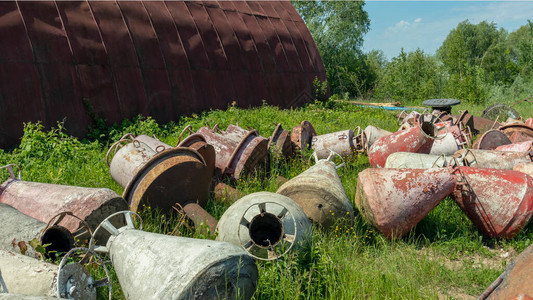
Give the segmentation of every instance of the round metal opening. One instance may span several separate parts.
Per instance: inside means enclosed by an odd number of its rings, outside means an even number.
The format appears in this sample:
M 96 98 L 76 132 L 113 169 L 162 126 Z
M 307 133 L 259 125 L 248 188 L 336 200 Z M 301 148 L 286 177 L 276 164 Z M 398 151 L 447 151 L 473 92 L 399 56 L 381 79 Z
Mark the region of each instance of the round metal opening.
M 437 137 L 438 131 L 437 127 L 431 122 L 425 121 L 423 121 L 420 127 L 423 132 L 427 135 L 431 137 Z
M 270 213 L 265 212 L 261 214 L 254 217 L 250 223 L 249 229 L 249 233 L 251 238 L 255 244 L 261 247 L 266 248 L 273 246 L 279 243 L 283 236 L 283 229 L 282 224 L 278 217 Z
M 44 245 L 51 244 L 45 248 L 47 254 L 55 252 L 61 253 L 62 252 L 67 252 L 73 248 L 75 243 L 74 239 L 69 231 L 63 227 L 57 226 L 53 226 L 47 230 L 42 236 L 41 240 L 41 244 Z

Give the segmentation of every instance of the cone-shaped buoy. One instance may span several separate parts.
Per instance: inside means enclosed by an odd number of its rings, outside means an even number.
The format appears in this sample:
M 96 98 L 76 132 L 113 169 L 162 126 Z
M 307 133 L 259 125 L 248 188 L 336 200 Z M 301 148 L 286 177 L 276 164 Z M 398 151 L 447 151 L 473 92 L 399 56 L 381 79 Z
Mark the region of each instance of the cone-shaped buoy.
M 369 125 L 364 129 L 364 132 L 366 136 L 367 145 L 366 147 L 367 152 L 370 147 L 371 147 L 373 143 L 382 137 L 387 136 L 392 134 L 392 132 L 385 130 L 375 126 Z
M 458 167 L 456 171 L 458 181 L 457 186 L 452 195 L 454 199 L 480 232 L 490 237 L 511 238 L 517 234 L 529 221 L 533 213 L 533 177 L 517 171 L 464 167 Z
M 418 125 L 408 129 L 403 130 L 381 138 L 374 143 L 369 149 L 368 153 L 370 165 L 374 167 L 384 167 L 387 157 L 394 152 L 406 152 L 429 153 L 434 140 L 437 138 L 438 128 L 433 124 L 433 119 L 429 121 L 421 120 Z
M 529 175 L 533 177 L 533 163 L 527 163 L 523 164 L 519 164 L 513 167 L 513 170 L 521 172 Z
M 273 260 L 281 257 L 292 249 L 297 249 L 310 240 L 312 235 L 312 225 L 300 206 L 289 198 L 285 196 L 269 192 L 256 192 L 248 195 L 238 200 L 227 209 L 218 223 L 217 229 L 218 235 L 216 240 L 229 242 L 244 248 L 252 257 L 263 260 Z
M 468 166 L 478 168 L 486 168 L 508 170 L 512 170 L 515 165 L 532 162 L 533 159 L 530 153 L 502 151 L 489 150 L 471 149 L 460 149 L 454 155 L 454 160 L 453 162 L 463 166 Z
M 462 123 L 458 123 L 461 125 L 450 125 L 449 122 L 444 122 L 440 124 L 442 124 L 447 128 L 443 128 L 438 132 L 444 134 L 444 137 L 441 139 L 436 139 L 433 143 L 430 150 L 429 154 L 440 155 L 444 155 L 451 156 L 458 150 L 470 147 L 472 138 L 472 135 L 469 128 L 462 125 Z
M 325 159 L 318 159 L 316 152 L 313 153 L 316 163 L 315 165 L 283 184 L 277 191 L 278 194 L 284 195 L 292 199 L 302 207 L 305 213 L 312 221 L 321 225 L 325 228 L 330 228 L 338 218 L 344 218 L 350 220 L 353 218 L 353 208 L 348 198 L 338 175 L 337 169 L 343 167 L 344 162 L 337 166 L 332 160 L 339 155 L 330 150 L 329 156 Z
M 420 221 L 454 189 L 455 178 L 446 167 L 439 169 L 366 169 L 358 174 L 355 202 L 364 219 L 377 228 L 388 238 L 399 238 L 406 234 Z
M 510 124 L 508 125 L 502 126 L 498 129 L 501 131 L 506 135 L 508 136 L 512 143 L 517 143 L 526 141 L 533 140 L 533 127 L 529 126 L 525 124 Z
M 448 166 L 450 161 L 452 158 L 451 156 L 439 155 L 424 154 L 420 153 L 402 152 L 396 152 L 389 155 L 386 161 L 385 168 L 399 168 L 418 169 L 437 168 L 444 167 Z
M 63 258 L 59 266 L 27 256 L 4 250 L 0 250 L 0 263 L 3 280 L 7 289 L 10 293 L 34 296 L 48 296 L 71 299 L 88 300 L 96 299 L 97 288 L 103 286 L 111 287 L 109 274 L 103 262 L 92 250 L 84 248 L 73 248 Z M 93 278 L 88 270 L 81 264 L 76 262 L 70 263 L 66 263 L 75 251 L 80 251 L 93 254 L 104 269 L 107 278 L 100 280 Z M 111 289 L 109 292 L 109 299 L 111 299 Z
M 0 249 L 11 251 L 19 252 L 25 255 L 40 258 L 38 254 L 32 246 L 31 241 L 35 239 L 41 245 L 49 245 L 44 248 L 47 255 L 51 252 L 67 252 L 74 247 L 75 241 L 71 233 L 65 228 L 59 225 L 47 226 L 47 224 L 26 215 L 6 204 L 0 203 L 0 238 Z
M 510 144 L 499 146 L 493 150 L 500 151 L 523 152 L 526 152 L 533 151 L 533 140 L 529 141 L 527 141 L 518 143 Z
M 18 178 L 14 176 L 12 167 L 16 165 L 9 165 L 0 168 L 6 168 L 10 174 L 10 178 L 0 186 L 0 203 L 4 203 L 9 205 L 21 212 L 42 222 L 47 223 L 57 215 L 67 211 L 72 213 L 76 218 L 65 218 L 60 225 L 66 228 L 75 235 L 76 239 L 90 239 L 83 222 L 84 220 L 92 230 L 104 219 L 109 215 L 117 211 L 128 209 L 128 205 L 125 200 L 112 190 L 105 188 L 90 188 L 24 181 L 20 179 L 20 172 Z
M 533 265 L 533 245 L 530 245 L 509 264 L 506 269 L 487 289 L 478 299 L 483 300 L 487 299 L 494 300 L 502 299 L 511 300 L 531 300 L 532 298 L 525 295 L 533 295 L 533 272 L 531 272 Z
M 146 232 L 135 229 L 131 211 L 123 211 L 128 226 L 120 228 L 113 227 L 106 219 L 95 231 L 96 234 L 101 228 L 107 230 L 112 236 L 107 242 L 105 246 L 96 246 L 94 250 L 108 253 L 124 293 L 127 299 L 250 299 L 255 291 L 258 275 L 258 271 L 254 260 L 239 247 L 230 243 L 179 237 Z M 91 245 L 96 244 L 91 240 Z
M 330 153 L 330 150 L 335 152 L 344 157 L 348 157 L 355 154 L 354 137 L 354 133 L 351 129 L 337 132 L 314 136 L 311 140 L 311 147 L 315 152 L 319 159 L 323 159 L 328 157 Z

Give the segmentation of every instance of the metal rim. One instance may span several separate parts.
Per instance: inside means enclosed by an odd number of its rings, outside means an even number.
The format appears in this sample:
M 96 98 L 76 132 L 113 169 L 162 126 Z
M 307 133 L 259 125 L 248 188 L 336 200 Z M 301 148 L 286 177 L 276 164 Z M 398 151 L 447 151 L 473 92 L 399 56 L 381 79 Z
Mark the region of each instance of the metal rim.
M 107 253 L 110 251 L 106 246 L 96 246 L 94 237 L 95 237 L 98 231 L 102 228 L 104 229 L 113 236 L 117 236 L 121 232 L 118 230 L 122 228 L 129 229 L 135 229 L 133 221 L 132 215 L 136 215 L 139 218 L 140 222 L 139 230 L 142 230 L 142 219 L 138 213 L 128 210 L 116 212 L 110 215 L 101 222 L 95 230 L 92 238 L 89 243 L 89 249 L 93 249 L 98 252 Z M 127 224 L 117 229 L 109 220 L 113 217 L 118 215 L 124 215 L 125 220 Z
M 272 201 L 267 201 L 259 203 L 255 203 L 249 206 L 244 212 L 239 222 L 238 233 L 237 231 L 240 245 L 248 254 L 256 259 L 267 261 L 278 259 L 288 253 L 293 247 L 298 233 L 298 229 L 296 221 L 291 212 L 283 205 Z M 250 223 L 245 217 L 249 210 L 258 208 L 259 214 L 268 213 L 266 210 L 266 204 L 274 205 L 282 208 L 280 213 L 278 215 L 270 213 L 278 218 L 280 222 L 287 216 L 290 216 L 293 223 L 294 232 L 290 233 L 287 231 L 285 227 L 282 227 L 282 239 L 277 243 L 269 247 L 259 246 L 252 240 L 250 234 L 250 241 L 244 240 L 241 234 L 242 225 L 249 229 Z M 251 251 L 258 248 L 263 249 L 267 249 L 267 256 L 266 258 L 254 255 Z M 282 240 L 290 245 L 280 254 L 276 253 L 276 246 L 281 244 Z
M 331 151 L 326 159 L 319 159 L 317 154 L 316 151 L 313 152 L 311 157 L 315 159 L 315 165 L 320 161 L 324 160 L 327 161 L 331 162 L 335 165 L 335 169 L 337 170 L 342 167 L 343 167 L 343 172 L 338 176 L 341 177 L 347 172 L 347 169 L 346 164 L 344 159 L 341 155 L 334 151 L 326 148 L 325 150 Z M 343 162 L 337 165 L 332 161 L 335 156 L 339 157 L 341 160 Z

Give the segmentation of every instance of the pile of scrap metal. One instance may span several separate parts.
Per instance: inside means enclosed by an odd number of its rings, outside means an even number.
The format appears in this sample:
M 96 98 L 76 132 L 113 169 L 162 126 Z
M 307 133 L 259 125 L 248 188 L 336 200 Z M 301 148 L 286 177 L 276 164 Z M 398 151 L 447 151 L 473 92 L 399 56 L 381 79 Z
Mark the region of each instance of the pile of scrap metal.
M 400 114 L 399 130 L 393 133 L 385 132 L 375 128 L 365 137 L 369 146 L 367 151 L 372 169 L 366 169 L 358 174 L 355 203 L 364 218 L 389 238 L 399 238 L 407 233 L 446 197 L 450 196 L 460 207 L 480 232 L 489 237 L 509 239 L 516 235 L 530 221 L 533 211 L 533 128 L 520 120 L 509 120 L 504 123 L 470 115 L 466 111 L 458 116 L 435 110 L 431 114 L 414 112 Z M 473 144 L 474 132 L 483 134 Z M 380 138 L 372 139 L 374 132 L 382 133 Z

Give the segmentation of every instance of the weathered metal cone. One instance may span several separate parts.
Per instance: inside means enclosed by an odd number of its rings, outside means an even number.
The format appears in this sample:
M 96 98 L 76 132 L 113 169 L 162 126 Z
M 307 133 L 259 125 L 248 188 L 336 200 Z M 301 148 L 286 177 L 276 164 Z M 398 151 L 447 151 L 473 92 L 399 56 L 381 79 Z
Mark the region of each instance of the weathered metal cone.
M 388 238 L 399 238 L 406 234 L 417 224 L 436 206 L 448 195 L 454 191 L 455 178 L 446 167 L 439 169 L 367 169 L 359 173 L 355 198 L 355 202 L 362 216 L 371 224 L 377 228 Z
M 533 177 L 533 163 L 525 163 L 523 164 L 519 164 L 513 167 L 514 172 L 515 171 L 518 171 L 529 175 Z
M 478 168 L 486 168 L 508 170 L 512 170 L 515 165 L 532 162 L 532 156 L 528 153 L 490 150 L 468 149 L 460 149 L 454 155 L 454 162 L 458 162 L 460 165 Z
M 450 156 L 438 155 L 424 154 L 420 153 L 402 152 L 396 152 L 389 155 L 387 159 L 385 164 L 385 168 L 399 168 L 418 169 L 437 168 L 444 167 L 448 166 L 450 161 L 453 158 Z
M 490 237 L 504 238 L 509 239 L 516 235 L 529 221 L 533 213 L 533 178 L 521 172 L 509 170 L 504 170 L 466 167 L 459 167 L 456 172 L 458 179 L 458 183 L 452 195 L 454 199 L 480 232 Z
M 291 140 L 294 150 L 300 150 L 304 151 L 311 148 L 311 140 L 313 136 L 316 136 L 316 132 L 314 128 L 310 122 L 306 120 L 303 120 L 300 125 L 292 128 L 291 133 Z
M 312 227 L 310 222 L 301 207 L 288 197 L 279 194 L 268 192 L 258 192 L 247 195 L 238 200 L 229 207 L 220 219 L 217 228 L 218 235 L 216 240 L 229 242 L 244 248 L 252 257 L 263 260 L 271 260 L 280 258 L 292 249 L 298 249 L 312 238 Z
M 385 130 L 375 126 L 369 125 L 364 129 L 364 131 L 366 136 L 367 144 L 367 150 L 371 147 L 373 143 L 382 137 L 393 134 L 392 133 L 392 132 Z
M 348 157 L 355 154 L 355 147 L 353 142 L 354 138 L 354 134 L 352 130 L 344 130 L 342 131 L 314 136 L 311 140 L 311 147 L 317 154 L 318 158 L 323 159 L 328 157 L 331 150 L 339 154 L 344 157 Z
M 422 121 L 419 125 L 403 130 L 381 138 L 374 143 L 373 143 L 368 152 L 370 165 L 374 167 L 384 167 L 387 157 L 391 154 L 397 152 L 429 153 L 434 140 L 438 134 L 436 126 L 431 122 Z
M 533 139 L 529 141 L 522 142 L 498 146 L 500 147 L 495 148 L 496 151 L 501 151 L 522 152 L 528 152 L 533 151 Z
M 332 162 L 325 159 L 321 159 L 312 167 L 286 182 L 278 189 L 276 193 L 289 197 L 302 207 L 305 213 L 312 221 L 321 225 L 325 228 L 329 228 L 334 225 L 337 219 L 342 218 L 352 221 L 353 215 L 353 208 L 348 198 L 338 175 L 336 165 Z
M 112 236 L 104 246 L 96 245 L 95 250 L 101 252 L 108 253 L 123 291 L 128 299 L 216 299 L 220 298 L 231 299 L 250 299 L 255 291 L 258 277 L 258 271 L 254 260 L 241 248 L 230 243 L 209 240 L 188 238 L 145 232 L 134 228 L 131 212 L 125 211 L 127 226 L 118 229 L 103 222 L 97 230 L 106 229 Z
M 510 138 L 499 130 L 494 129 L 486 132 L 479 138 L 476 141 L 471 148 L 475 149 L 492 150 L 502 145 L 512 144 Z
M 268 144 L 268 148 L 279 155 L 283 157 L 290 157 L 293 153 L 293 149 L 290 138 L 290 135 L 288 131 L 283 129 L 280 123 L 278 123 L 269 140 Z

